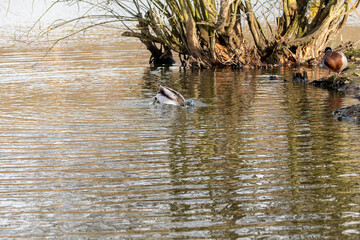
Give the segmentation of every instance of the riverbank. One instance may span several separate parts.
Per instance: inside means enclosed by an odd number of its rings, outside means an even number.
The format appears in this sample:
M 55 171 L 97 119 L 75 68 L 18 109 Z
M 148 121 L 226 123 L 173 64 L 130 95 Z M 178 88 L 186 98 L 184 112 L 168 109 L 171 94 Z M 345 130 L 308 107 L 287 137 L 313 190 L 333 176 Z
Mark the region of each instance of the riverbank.
M 336 74 L 331 75 L 333 76 L 318 79 L 309 83 L 312 85 L 336 90 L 351 95 L 355 98 L 360 99 L 360 47 L 347 51 L 345 54 L 348 60 L 348 67 L 336 78 Z M 350 106 L 336 110 L 332 113 L 337 117 L 338 120 L 351 122 L 360 123 L 360 104 Z

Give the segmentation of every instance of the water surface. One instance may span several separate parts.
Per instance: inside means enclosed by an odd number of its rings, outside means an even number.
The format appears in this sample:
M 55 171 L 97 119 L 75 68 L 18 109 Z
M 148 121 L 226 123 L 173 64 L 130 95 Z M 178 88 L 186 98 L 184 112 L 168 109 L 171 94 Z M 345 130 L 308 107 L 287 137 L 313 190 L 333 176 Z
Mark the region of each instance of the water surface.
M 133 238 L 148 239 L 171 238 L 202 238 L 206 239 L 229 238 L 290 238 L 299 239 L 320 238 L 356 238 L 360 233 L 360 180 L 360 151 L 359 126 L 335 120 L 331 112 L 337 108 L 354 104 L 356 100 L 338 93 L 306 85 L 283 81 L 291 79 L 292 71 L 283 69 L 234 71 L 226 69 L 195 71 L 181 70 L 178 66 L 167 68 L 152 68 L 147 65 L 149 55 L 138 41 L 99 31 L 84 43 L 75 41 L 59 46 L 42 61 L 34 66 L 43 56 L 45 49 L 24 47 L 17 45 L 3 49 L 0 65 L 1 76 L 0 105 L 0 238 L 39 238 L 92 239 Z M 198 103 L 196 108 L 183 108 L 148 104 L 156 93 L 159 84 L 172 87 Z M 314 79 L 327 73 L 317 69 L 308 70 L 310 78 Z M 269 80 L 270 75 L 278 76 L 278 80 Z

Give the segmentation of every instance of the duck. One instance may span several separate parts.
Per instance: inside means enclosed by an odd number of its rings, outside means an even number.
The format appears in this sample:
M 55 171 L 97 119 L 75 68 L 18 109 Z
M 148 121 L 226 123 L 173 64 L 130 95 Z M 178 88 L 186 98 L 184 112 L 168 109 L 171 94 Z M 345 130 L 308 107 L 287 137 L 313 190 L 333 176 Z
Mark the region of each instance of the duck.
M 348 63 L 347 59 L 345 55 L 345 54 L 340 51 L 335 51 L 335 52 L 329 47 L 328 46 L 325 50 L 325 55 L 322 62 L 322 65 L 328 69 L 329 71 L 328 77 L 330 77 L 330 71 L 338 73 L 337 74 L 335 78 L 337 78 L 343 70 L 344 70 Z
M 168 87 L 160 85 L 159 87 L 159 91 L 155 97 L 154 98 L 154 102 L 158 101 L 159 102 L 162 104 L 167 104 L 185 107 L 190 107 L 195 105 L 194 101 L 191 99 L 185 100 L 185 99 L 181 94 L 174 90 Z

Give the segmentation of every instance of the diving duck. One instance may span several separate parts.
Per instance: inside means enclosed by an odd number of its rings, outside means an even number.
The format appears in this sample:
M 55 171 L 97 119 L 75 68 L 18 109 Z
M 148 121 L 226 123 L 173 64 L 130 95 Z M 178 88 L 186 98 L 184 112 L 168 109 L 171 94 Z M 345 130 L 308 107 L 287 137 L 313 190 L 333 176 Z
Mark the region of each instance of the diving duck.
M 185 100 L 185 99 L 181 94 L 174 90 L 168 87 L 162 86 L 160 84 L 160 90 L 154 98 L 155 101 L 158 101 L 163 104 L 167 104 L 181 106 L 185 107 L 186 106 L 194 106 L 194 101 L 190 99 L 189 100 Z
M 330 70 L 329 71 L 328 77 L 330 77 L 330 71 L 338 73 L 337 74 L 337 76 L 335 78 L 339 76 L 339 75 L 342 71 L 346 67 L 348 62 L 346 57 L 343 53 L 339 51 L 333 52 L 331 48 L 329 47 L 328 46 L 325 50 L 325 55 L 322 62 L 323 66 Z

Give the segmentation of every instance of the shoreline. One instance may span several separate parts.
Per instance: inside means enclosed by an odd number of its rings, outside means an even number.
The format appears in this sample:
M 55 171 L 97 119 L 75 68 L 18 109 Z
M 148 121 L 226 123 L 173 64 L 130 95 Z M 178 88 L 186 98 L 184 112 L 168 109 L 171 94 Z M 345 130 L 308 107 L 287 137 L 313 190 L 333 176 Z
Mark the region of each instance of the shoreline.
M 345 54 L 347 56 L 349 64 L 347 68 L 335 79 L 336 73 L 329 77 L 320 78 L 320 79 L 309 82 L 309 84 L 315 86 L 334 90 L 342 92 L 360 100 L 360 51 L 360 47 L 347 51 Z M 335 110 L 332 114 L 340 121 L 344 121 L 353 122 L 360 125 L 360 102 L 359 100 L 359 104 L 355 104 Z M 293 81 L 297 81 L 303 77 L 298 74 L 293 76 Z

